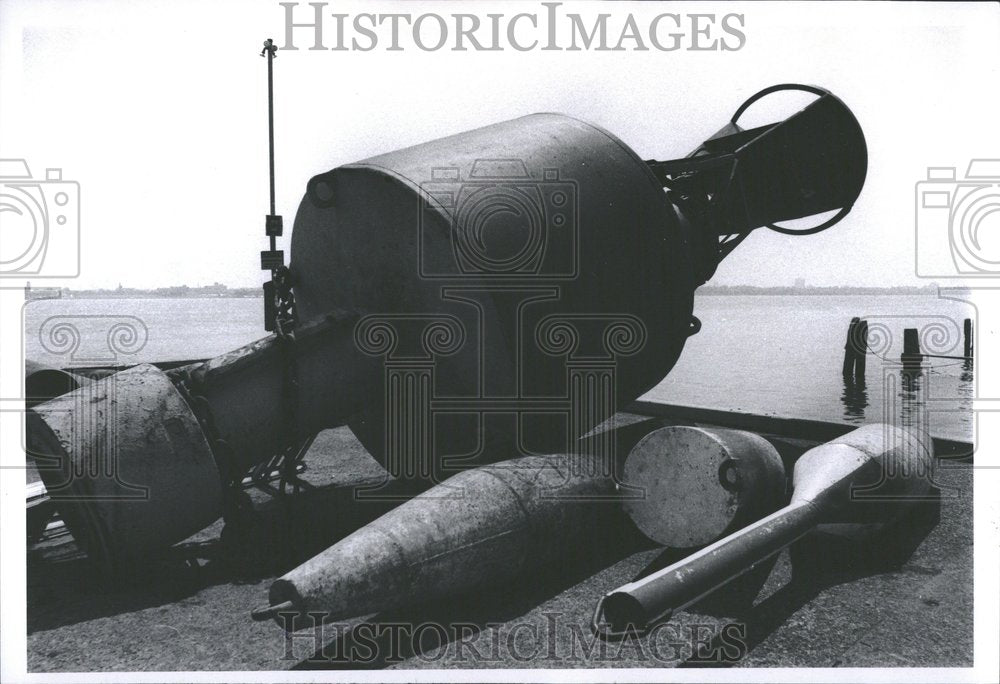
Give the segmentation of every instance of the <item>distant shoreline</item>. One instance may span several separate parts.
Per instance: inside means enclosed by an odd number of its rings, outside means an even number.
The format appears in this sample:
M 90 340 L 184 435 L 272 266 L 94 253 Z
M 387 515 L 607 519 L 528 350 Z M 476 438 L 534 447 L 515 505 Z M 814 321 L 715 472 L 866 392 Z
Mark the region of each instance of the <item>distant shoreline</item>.
M 178 286 L 148 290 L 128 288 L 88 290 L 73 290 L 69 288 L 32 288 L 26 291 L 26 299 L 151 299 L 155 298 L 174 299 L 263 298 L 262 288 L 231 288 L 221 285 L 202 287 Z M 938 285 L 934 283 L 925 286 L 869 287 L 846 286 L 810 287 L 781 286 L 775 287 L 711 285 L 698 288 L 697 294 L 705 296 L 811 296 L 878 295 L 938 295 Z

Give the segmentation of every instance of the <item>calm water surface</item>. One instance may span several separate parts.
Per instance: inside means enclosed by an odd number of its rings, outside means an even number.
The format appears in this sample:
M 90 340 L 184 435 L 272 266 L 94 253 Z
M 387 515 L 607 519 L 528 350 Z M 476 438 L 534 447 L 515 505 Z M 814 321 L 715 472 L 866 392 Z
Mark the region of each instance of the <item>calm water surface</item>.
M 970 306 L 929 295 L 909 296 L 698 296 L 694 309 L 704 326 L 687 344 L 681 358 L 671 374 L 643 398 L 650 400 L 766 414 L 855 423 L 878 421 L 901 416 L 908 420 L 928 420 L 934 434 L 960 439 L 972 439 L 973 370 L 961 361 L 934 359 L 918 373 L 900 373 L 899 361 L 904 327 L 919 328 L 924 352 L 951 355 L 962 355 L 962 320 L 974 316 Z M 32 301 L 25 306 L 26 357 L 59 366 L 193 359 L 213 356 L 264 336 L 260 299 L 220 298 L 216 299 L 73 299 Z M 866 317 L 870 325 L 867 371 L 864 383 L 844 383 L 841 370 L 847 326 L 852 316 Z

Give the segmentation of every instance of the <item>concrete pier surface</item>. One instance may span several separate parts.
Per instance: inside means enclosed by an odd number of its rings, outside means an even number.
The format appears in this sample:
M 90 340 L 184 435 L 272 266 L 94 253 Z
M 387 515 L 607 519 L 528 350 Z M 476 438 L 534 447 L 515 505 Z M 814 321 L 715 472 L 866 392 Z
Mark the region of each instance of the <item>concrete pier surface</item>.
M 322 432 L 307 458 L 306 479 L 316 488 L 279 503 L 256 491 L 257 514 L 241 535 L 224 534 L 221 520 L 129 576 L 111 581 L 95 575 L 67 534 L 30 549 L 27 573 L 27 663 L 29 672 L 423 668 L 789 667 L 955 667 L 973 664 L 973 524 L 971 464 L 943 463 L 936 476 L 940 500 L 912 505 L 895 524 L 870 526 L 824 525 L 775 558 L 634 640 L 605 643 L 593 638 L 590 627 L 595 604 L 606 592 L 685 555 L 656 547 L 634 532 L 571 559 L 553 571 L 440 603 L 299 630 L 291 636 L 273 622 L 251 622 L 249 610 L 266 603 L 270 582 L 395 504 L 355 500 L 355 484 L 384 482 L 384 473 L 346 428 Z M 778 450 L 790 461 L 812 443 L 786 438 Z M 616 423 L 632 422 L 639 417 L 619 413 Z M 401 492 L 392 482 L 382 492 Z

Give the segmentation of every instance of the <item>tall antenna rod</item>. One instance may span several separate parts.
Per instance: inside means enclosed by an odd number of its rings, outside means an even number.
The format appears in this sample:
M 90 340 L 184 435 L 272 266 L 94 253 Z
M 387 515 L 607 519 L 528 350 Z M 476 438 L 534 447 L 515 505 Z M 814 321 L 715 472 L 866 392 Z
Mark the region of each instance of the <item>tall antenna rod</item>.
M 269 37 L 264 43 L 264 49 L 261 54 L 267 56 L 268 96 L 268 124 L 269 146 L 269 168 L 270 190 L 270 216 L 275 216 L 275 182 L 274 159 L 274 126 L 273 103 L 273 62 L 276 52 L 276 47 Z M 275 250 L 275 236 L 271 235 L 271 249 Z
M 264 42 L 264 47 L 260 54 L 267 57 L 268 101 L 269 181 L 270 198 L 269 213 L 266 218 L 265 231 L 269 239 L 269 250 L 261 252 L 261 269 L 271 271 L 272 279 L 264 284 L 265 320 L 265 330 L 270 332 L 276 329 L 275 321 L 281 307 L 275 297 L 281 294 L 277 291 L 277 282 L 287 285 L 283 251 L 277 249 L 276 238 L 283 234 L 282 216 L 276 214 L 274 155 L 273 69 L 273 60 L 276 56 L 277 48 L 269 37 Z

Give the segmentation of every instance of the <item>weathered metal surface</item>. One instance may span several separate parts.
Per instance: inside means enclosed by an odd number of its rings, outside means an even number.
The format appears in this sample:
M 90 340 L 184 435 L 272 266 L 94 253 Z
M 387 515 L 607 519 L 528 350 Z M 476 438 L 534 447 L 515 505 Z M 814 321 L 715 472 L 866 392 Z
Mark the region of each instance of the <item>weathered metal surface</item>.
M 858 429 L 833 441 L 807 451 L 796 463 L 793 476 L 793 493 L 788 506 L 666 568 L 624 585 L 607 595 L 598 607 L 598 619 L 601 613 L 606 621 L 605 633 L 618 633 L 630 626 L 639 628 L 688 605 L 749 570 L 807 533 L 821 522 L 883 522 L 892 518 L 905 504 L 925 500 L 932 488 L 933 446 L 928 436 L 917 431 L 883 424 L 873 424 Z
M 905 428 L 887 424 L 871 424 L 857 429 L 828 443 L 806 452 L 796 463 L 793 475 L 792 503 L 809 502 L 821 508 L 823 522 L 871 522 L 883 520 L 897 511 L 896 504 L 928 495 L 934 480 L 934 443 L 926 433 L 915 427 Z
M 609 535 L 621 534 L 625 520 L 615 495 L 615 482 L 606 472 L 572 456 L 523 457 L 463 472 L 390 511 L 272 583 L 269 595 L 270 604 L 296 613 L 325 612 L 332 619 L 347 618 L 376 611 L 442 599 L 482 587 L 500 584 L 552 563 L 564 562 L 566 554 L 578 555 L 607 541 Z M 287 629 L 294 623 L 272 608 L 254 612 L 257 619 L 273 617 Z
M 76 539 L 102 568 L 118 570 L 147 551 L 170 545 L 205 527 L 221 515 L 221 486 L 216 463 L 193 413 L 165 374 L 151 365 L 141 365 L 89 384 L 33 408 L 27 414 L 29 451 L 33 454 L 48 493 Z
M 591 124 L 558 114 L 537 114 L 463 133 L 341 167 L 313 178 L 296 216 L 292 241 L 292 267 L 298 311 L 304 319 L 338 308 L 358 313 L 393 339 L 381 348 L 359 338 L 378 358 L 390 363 L 432 368 L 434 395 L 451 403 L 434 412 L 433 459 L 460 458 L 467 463 L 495 460 L 513 453 L 559 453 L 567 450 L 572 440 L 660 381 L 676 362 L 688 334 L 694 286 L 688 245 L 662 188 L 645 163 L 613 135 Z M 614 366 L 614 389 L 588 414 L 570 418 L 572 389 L 566 363 L 580 357 Z M 374 457 L 386 462 L 387 392 L 376 392 L 368 409 L 349 423 Z M 455 344 L 438 344 L 423 335 L 422 321 L 440 326 Z
M 760 436 L 745 432 L 684 426 L 669 426 L 650 432 L 633 448 L 625 461 L 623 483 L 630 488 L 623 500 L 624 510 L 646 536 L 660 544 L 676 548 L 690 548 L 710 543 L 778 508 L 784 501 L 786 483 L 784 467 L 776 449 Z

